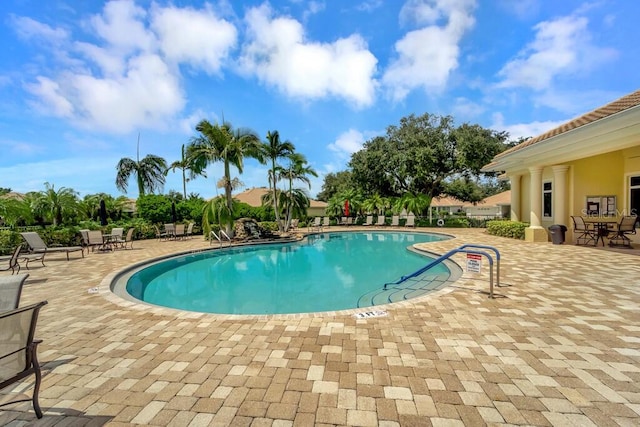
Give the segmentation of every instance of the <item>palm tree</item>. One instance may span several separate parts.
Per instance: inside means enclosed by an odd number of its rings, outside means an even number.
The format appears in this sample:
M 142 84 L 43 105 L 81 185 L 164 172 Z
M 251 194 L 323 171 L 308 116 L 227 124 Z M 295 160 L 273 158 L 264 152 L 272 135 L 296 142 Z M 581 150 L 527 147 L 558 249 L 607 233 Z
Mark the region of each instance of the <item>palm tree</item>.
M 305 156 L 299 153 L 293 153 L 288 156 L 289 161 L 290 161 L 288 169 L 281 168 L 280 175 L 289 180 L 288 200 L 293 200 L 293 181 L 301 181 L 307 184 L 311 189 L 311 182 L 309 176 L 318 177 L 317 173 L 310 165 L 309 167 Z M 286 223 L 284 229 L 288 229 L 292 218 L 292 210 L 293 204 L 288 204 L 285 217 Z
M 77 193 L 73 190 L 69 188 L 63 187 L 56 191 L 54 185 L 47 182 L 45 184 L 45 191 L 40 193 L 35 202 L 39 211 L 52 220 L 53 227 L 63 223 L 63 215 L 72 215 L 77 211 L 78 199 Z
M 362 206 L 367 212 L 372 213 L 376 213 L 381 214 L 384 210 L 387 205 L 386 199 L 382 197 L 377 193 L 366 199 L 363 203 Z
M 271 160 L 271 169 L 269 170 L 268 179 L 270 190 L 272 194 L 270 199 L 274 209 L 276 222 L 280 230 L 282 231 L 282 225 L 280 222 L 280 212 L 278 208 L 277 180 L 277 173 L 278 171 L 276 162 L 280 158 L 286 157 L 292 154 L 295 149 L 294 145 L 289 141 L 280 141 L 279 131 L 267 131 L 267 143 L 262 143 L 263 158 Z
M 230 210 L 226 198 L 222 196 L 218 196 L 207 201 L 203 207 L 203 211 L 202 224 L 205 237 L 210 237 L 211 230 L 213 229 L 212 224 L 217 224 L 220 226 L 223 224 L 227 224 L 233 220 L 233 213 L 237 204 L 237 200 L 232 200 L 232 206 Z M 226 233 L 230 236 L 229 232 Z
M 137 153 L 136 161 L 129 158 L 122 158 L 117 165 L 116 187 L 125 193 L 127 192 L 128 181 L 131 176 L 135 174 L 138 184 L 139 196 L 143 196 L 146 192 L 153 193 L 157 190 L 161 191 L 165 183 L 167 168 L 166 160 L 158 156 L 149 154 L 141 160 L 139 158 L 139 138 L 138 136 Z
M 244 157 L 252 157 L 262 161 L 261 145 L 258 136 L 251 130 L 242 128 L 234 130 L 229 122 L 214 125 L 205 119 L 197 123 L 196 130 L 200 135 L 193 138 L 188 149 L 191 159 L 194 172 L 199 173 L 203 172 L 209 164 L 222 161 L 224 165 L 224 175 L 219 184 L 225 191 L 225 195 L 228 211 L 233 213 L 232 189 L 237 180 L 232 180 L 230 170 L 231 165 L 235 166 L 241 175 L 243 171 Z M 227 220 L 226 227 L 227 234 L 232 233 L 232 216 Z
M 198 174 L 195 173 L 193 165 L 193 158 L 189 155 L 188 150 L 188 146 L 186 150 L 184 143 L 181 147 L 181 160 L 174 161 L 169 167 L 168 169 L 174 172 L 176 169 L 180 169 L 182 173 L 183 189 L 183 194 L 185 201 L 187 198 L 186 183 L 191 180 L 195 178 Z M 206 174 L 203 170 L 202 172 L 198 173 L 206 178 Z
M 406 192 L 402 197 L 398 199 L 394 205 L 394 209 L 398 214 L 404 209 L 406 209 L 407 213 L 413 212 L 415 214 L 419 216 L 429 207 L 431 202 L 431 198 L 427 195 L 423 194 L 414 194 L 410 192 Z

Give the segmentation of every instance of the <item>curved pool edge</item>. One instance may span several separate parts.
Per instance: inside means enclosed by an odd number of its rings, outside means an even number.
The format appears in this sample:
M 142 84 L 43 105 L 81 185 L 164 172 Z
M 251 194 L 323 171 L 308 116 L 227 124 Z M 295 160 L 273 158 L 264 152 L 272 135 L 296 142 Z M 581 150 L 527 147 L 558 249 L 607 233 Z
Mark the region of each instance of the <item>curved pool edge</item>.
M 272 314 L 230 314 L 197 312 L 156 305 L 136 299 L 123 289 L 114 289 L 117 284 L 117 279 L 132 272 L 140 267 L 178 256 L 219 250 L 244 246 L 254 246 L 270 244 L 280 244 L 295 243 L 311 235 L 325 234 L 323 232 L 306 233 L 300 237 L 286 241 L 267 241 L 243 243 L 226 246 L 180 251 L 136 262 L 108 274 L 104 277 L 94 292 L 118 306 L 146 312 L 153 314 L 193 319 L 204 318 L 211 318 L 217 320 L 254 320 L 316 318 L 347 316 L 379 310 L 391 310 L 406 307 L 412 307 L 427 299 L 451 292 L 456 289 L 450 286 L 462 276 L 463 270 L 455 261 L 448 259 L 443 262 L 450 272 L 450 278 L 436 288 L 420 296 L 401 301 L 373 306 L 340 310 L 298 313 Z M 424 234 L 434 234 L 456 239 L 456 236 L 446 233 L 413 229 L 407 230 L 382 229 L 375 232 L 412 232 Z M 429 255 L 439 257 L 441 254 L 410 245 L 408 249 L 413 250 L 420 254 Z M 328 232 L 362 232 L 362 229 L 352 230 L 337 230 Z M 428 245 L 436 242 L 424 242 L 419 245 Z

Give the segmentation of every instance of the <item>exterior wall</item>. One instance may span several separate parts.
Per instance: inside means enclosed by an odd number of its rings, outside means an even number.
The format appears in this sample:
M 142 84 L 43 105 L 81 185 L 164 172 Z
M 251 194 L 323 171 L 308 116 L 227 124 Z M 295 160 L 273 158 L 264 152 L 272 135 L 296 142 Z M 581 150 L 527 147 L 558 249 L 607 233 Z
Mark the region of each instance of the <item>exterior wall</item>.
M 521 177 L 521 188 L 520 193 L 521 197 L 520 204 L 520 210 L 521 216 L 520 221 L 529 223 L 531 220 L 531 216 L 530 212 L 531 208 L 530 195 L 530 178 L 528 174 L 526 174 Z
M 586 201 L 588 196 L 616 196 L 616 205 L 618 212 L 622 213 L 625 196 L 625 190 L 624 179 L 625 171 L 624 158 L 621 151 L 618 151 L 576 161 L 571 164 L 573 171 L 573 196 L 570 207 L 571 215 L 587 216 Z
M 307 211 L 307 216 L 311 217 L 320 216 L 324 216 L 326 215 L 325 208 L 321 207 L 309 207 Z
M 500 206 L 467 206 L 464 208 L 466 215 L 472 217 L 476 216 L 485 217 L 502 217 L 502 210 Z

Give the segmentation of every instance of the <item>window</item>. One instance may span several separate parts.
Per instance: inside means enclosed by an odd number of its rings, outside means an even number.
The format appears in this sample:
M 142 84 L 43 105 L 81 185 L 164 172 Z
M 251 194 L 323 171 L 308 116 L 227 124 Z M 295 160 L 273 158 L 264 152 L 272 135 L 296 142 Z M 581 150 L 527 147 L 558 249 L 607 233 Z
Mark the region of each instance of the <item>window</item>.
M 543 182 L 543 218 L 552 218 L 552 182 Z
M 635 215 L 640 217 L 640 176 L 631 176 L 630 179 L 630 192 L 629 196 L 630 204 L 629 208 L 630 208 L 628 215 Z

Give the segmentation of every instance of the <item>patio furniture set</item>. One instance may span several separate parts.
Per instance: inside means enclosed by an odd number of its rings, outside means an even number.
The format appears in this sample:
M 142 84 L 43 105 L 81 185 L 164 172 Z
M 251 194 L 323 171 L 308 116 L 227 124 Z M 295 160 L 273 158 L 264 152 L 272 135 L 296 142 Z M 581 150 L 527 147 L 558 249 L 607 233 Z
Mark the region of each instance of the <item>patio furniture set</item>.
M 605 238 L 609 240 L 609 246 L 619 246 L 631 248 L 631 239 L 627 236 L 636 234 L 636 223 L 639 219 L 635 216 L 622 216 L 619 221 L 614 222 L 614 219 L 598 217 L 591 217 L 571 216 L 574 226 L 574 231 L 576 240 L 576 244 L 590 245 L 597 246 L 600 241 L 604 247 L 605 242 Z

